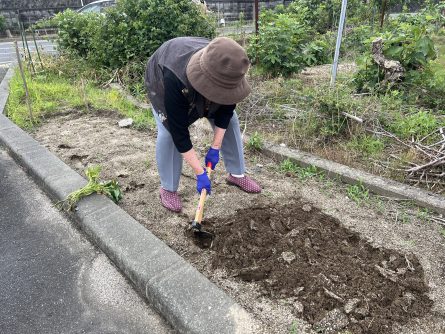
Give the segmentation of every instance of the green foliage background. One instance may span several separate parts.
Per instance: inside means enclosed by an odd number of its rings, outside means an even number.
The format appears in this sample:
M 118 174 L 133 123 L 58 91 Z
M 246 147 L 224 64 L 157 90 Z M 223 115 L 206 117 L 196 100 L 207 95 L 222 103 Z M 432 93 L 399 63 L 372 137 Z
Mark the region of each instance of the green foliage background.
M 105 15 L 90 13 L 81 14 L 68 10 L 58 14 L 48 23 L 56 26 L 59 31 L 59 44 L 61 51 L 82 57 L 86 57 L 93 66 L 116 69 L 128 65 L 129 62 L 145 60 L 164 42 L 172 38 L 180 36 L 198 36 L 211 38 L 215 36 L 215 23 L 208 15 L 204 14 L 200 8 L 189 0 L 120 0 L 115 7 L 107 9 Z
M 0 16 L 0 32 L 2 32 L 6 30 L 6 22 L 5 18 L 1 15 Z

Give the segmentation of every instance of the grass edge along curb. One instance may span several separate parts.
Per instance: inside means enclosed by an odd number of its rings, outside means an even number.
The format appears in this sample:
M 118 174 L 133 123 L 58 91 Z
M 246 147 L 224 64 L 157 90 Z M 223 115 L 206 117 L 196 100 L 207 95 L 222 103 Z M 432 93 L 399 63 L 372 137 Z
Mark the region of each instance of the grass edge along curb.
M 389 179 L 378 176 L 322 158 L 316 156 L 302 151 L 268 143 L 265 143 L 261 152 L 265 155 L 281 161 L 289 159 L 302 167 L 314 166 L 319 170 L 325 173 L 328 178 L 334 179 L 338 179 L 347 184 L 361 184 L 375 194 L 391 197 L 398 199 L 407 199 L 411 200 L 418 205 L 432 210 L 440 214 L 445 214 L 445 197 L 411 186 Z
M 93 195 L 80 202 L 75 212 L 70 215 L 92 243 L 102 250 L 107 256 L 132 283 L 136 290 L 180 333 L 200 334 L 213 333 L 230 334 L 234 333 L 245 334 L 256 333 L 256 323 L 246 311 L 222 290 L 212 283 L 185 260 L 122 209 L 105 196 Z M 14 160 L 26 170 L 36 183 L 43 190 L 55 201 L 64 199 L 68 194 L 86 184 L 86 180 L 16 125 L 3 114 L 4 104 L 0 109 L 0 145 L 5 147 Z M 8 99 L 9 89 L 0 92 L 0 101 Z
M 335 179 L 339 179 L 344 183 L 353 185 L 357 184 L 361 184 L 374 194 L 381 195 L 398 199 L 407 199 L 411 200 L 419 206 L 430 209 L 440 214 L 445 215 L 445 197 L 411 186 L 386 178 L 375 175 L 325 159 L 321 158 L 309 153 L 303 152 L 297 149 L 292 149 L 264 142 L 259 152 L 265 155 L 281 161 L 289 159 L 304 168 L 314 166 L 319 170 L 325 173 L 328 178 Z M 114 88 L 120 87 L 120 91 L 131 103 L 135 103 L 135 99 L 131 96 L 118 84 L 114 84 Z M 249 136 L 244 135 L 243 141 L 246 145 L 249 141 Z M 150 104 L 146 104 L 142 107 L 150 108 Z

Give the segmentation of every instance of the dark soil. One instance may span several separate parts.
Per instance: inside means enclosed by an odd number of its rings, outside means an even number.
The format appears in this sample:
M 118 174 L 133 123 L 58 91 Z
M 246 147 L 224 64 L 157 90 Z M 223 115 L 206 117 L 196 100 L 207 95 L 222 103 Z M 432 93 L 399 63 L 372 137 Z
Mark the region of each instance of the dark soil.
M 359 234 L 344 227 L 335 219 L 321 212 L 310 204 L 294 199 L 289 204 L 272 206 L 258 205 L 251 208 L 238 210 L 235 215 L 220 221 L 202 223 L 203 227 L 216 234 L 211 246 L 207 239 L 201 246 L 211 248 L 213 268 L 226 268 L 231 275 L 245 281 L 256 281 L 262 288 L 263 294 L 273 299 L 283 299 L 294 306 L 295 315 L 302 317 L 310 323 L 316 331 L 324 333 L 336 333 L 340 330 L 356 333 L 390 333 L 395 322 L 402 324 L 416 317 L 421 317 L 429 313 L 433 303 L 426 295 L 428 288 L 425 284 L 423 270 L 416 256 L 402 254 L 392 250 L 374 247 L 368 242 L 360 238 Z

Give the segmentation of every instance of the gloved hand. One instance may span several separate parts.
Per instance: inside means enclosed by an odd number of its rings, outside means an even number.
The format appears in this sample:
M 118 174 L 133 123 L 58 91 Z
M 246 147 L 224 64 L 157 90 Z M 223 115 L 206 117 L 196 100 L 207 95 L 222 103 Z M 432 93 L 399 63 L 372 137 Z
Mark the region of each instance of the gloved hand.
M 211 191 L 211 183 L 206 170 L 203 170 L 205 171 L 201 174 L 197 175 L 197 190 L 200 195 L 202 190 L 202 189 L 206 189 L 208 194 L 210 195 Z
M 219 149 L 215 149 L 211 147 L 208 151 L 205 157 L 205 164 L 207 167 L 209 162 L 210 162 L 213 170 L 215 169 L 215 167 L 219 161 Z

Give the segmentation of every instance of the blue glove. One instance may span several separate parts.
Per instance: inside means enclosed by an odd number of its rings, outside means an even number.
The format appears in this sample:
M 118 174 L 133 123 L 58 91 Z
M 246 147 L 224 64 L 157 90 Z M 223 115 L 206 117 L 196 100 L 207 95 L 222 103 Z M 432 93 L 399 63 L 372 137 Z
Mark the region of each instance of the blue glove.
M 202 189 L 206 189 L 208 194 L 210 195 L 211 191 L 211 183 L 206 170 L 204 170 L 203 174 L 197 175 L 197 190 L 200 195 L 202 190 Z
M 215 168 L 215 167 L 219 161 L 219 149 L 215 149 L 211 147 L 208 151 L 207 155 L 205 157 L 205 163 L 206 167 L 210 161 L 212 170 L 216 169 Z

